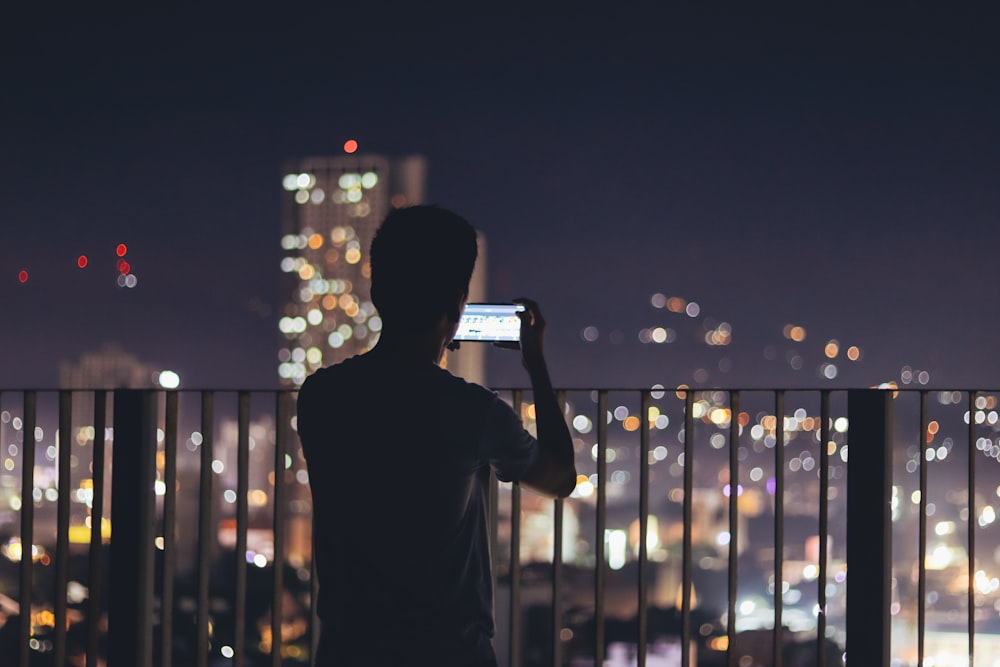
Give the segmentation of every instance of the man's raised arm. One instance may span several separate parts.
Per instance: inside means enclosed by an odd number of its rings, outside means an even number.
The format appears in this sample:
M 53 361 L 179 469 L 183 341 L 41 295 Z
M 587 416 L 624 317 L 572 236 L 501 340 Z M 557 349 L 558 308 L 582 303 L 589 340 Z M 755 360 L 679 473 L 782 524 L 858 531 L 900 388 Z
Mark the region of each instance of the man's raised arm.
M 523 364 L 529 375 L 533 392 L 539 451 L 532 463 L 522 474 L 520 481 L 543 494 L 559 497 L 565 497 L 571 494 L 576 484 L 576 472 L 572 439 L 551 383 L 543 352 L 545 322 L 536 302 L 526 299 L 516 299 L 514 303 L 522 303 L 526 309 L 518 314 L 521 320 L 521 348 Z

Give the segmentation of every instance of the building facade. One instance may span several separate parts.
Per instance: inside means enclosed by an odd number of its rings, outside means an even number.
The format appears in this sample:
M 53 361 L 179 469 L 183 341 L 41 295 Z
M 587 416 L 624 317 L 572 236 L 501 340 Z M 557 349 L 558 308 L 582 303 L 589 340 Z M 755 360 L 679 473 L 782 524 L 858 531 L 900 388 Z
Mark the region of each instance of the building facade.
M 287 164 L 282 182 L 284 190 L 281 270 L 284 276 L 284 302 L 279 324 L 282 339 L 279 351 L 278 375 L 285 386 L 299 386 L 312 371 L 370 350 L 379 339 L 382 323 L 370 297 L 370 267 L 368 254 L 375 231 L 391 209 L 424 202 L 427 166 L 420 156 L 392 159 L 376 155 L 347 154 L 342 156 L 306 158 Z M 446 359 L 449 370 L 472 381 L 482 382 L 483 350 L 469 348 Z M 480 260 L 470 288 L 470 300 L 481 300 L 485 291 L 485 248 L 480 236 Z

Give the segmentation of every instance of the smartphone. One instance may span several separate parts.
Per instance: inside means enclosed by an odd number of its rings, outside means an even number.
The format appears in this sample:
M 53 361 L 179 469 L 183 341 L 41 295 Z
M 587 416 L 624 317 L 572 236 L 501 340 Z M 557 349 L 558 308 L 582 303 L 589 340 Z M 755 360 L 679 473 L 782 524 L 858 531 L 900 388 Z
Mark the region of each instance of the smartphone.
M 519 342 L 520 326 L 520 320 L 516 313 L 524 310 L 524 306 L 520 304 L 500 304 L 470 303 L 465 306 L 454 341 L 507 342 Z

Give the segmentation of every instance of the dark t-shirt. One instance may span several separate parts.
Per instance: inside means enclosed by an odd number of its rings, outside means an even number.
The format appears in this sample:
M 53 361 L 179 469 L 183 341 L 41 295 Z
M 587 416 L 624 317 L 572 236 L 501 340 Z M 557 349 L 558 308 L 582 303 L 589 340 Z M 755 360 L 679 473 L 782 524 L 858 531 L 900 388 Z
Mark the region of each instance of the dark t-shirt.
M 491 641 L 494 631 L 487 516 L 489 472 L 491 465 L 501 480 L 516 481 L 534 458 L 538 446 L 511 408 L 491 391 L 455 377 L 432 363 L 399 364 L 372 352 L 321 370 L 308 378 L 299 392 L 297 426 L 308 465 L 316 525 L 315 542 L 320 589 L 318 613 L 322 623 L 319 664 L 406 664 L 475 665 L 495 662 Z

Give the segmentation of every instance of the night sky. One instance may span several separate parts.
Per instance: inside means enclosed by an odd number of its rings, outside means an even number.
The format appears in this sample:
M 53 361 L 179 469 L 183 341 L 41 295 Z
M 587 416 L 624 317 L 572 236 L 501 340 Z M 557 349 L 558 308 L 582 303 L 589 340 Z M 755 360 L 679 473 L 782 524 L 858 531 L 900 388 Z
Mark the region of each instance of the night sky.
M 540 301 L 550 323 L 547 344 L 555 384 L 578 387 L 651 385 L 847 387 L 899 380 L 902 367 L 928 371 L 931 386 L 1000 388 L 1000 183 L 1000 20 L 984 3 L 848 13 L 837 9 L 767 15 L 748 9 L 638 10 L 619 3 L 588 14 L 417 15 L 374 3 L 370 12 L 316 14 L 289 6 L 273 16 L 133 15 L 84 20 L 65 15 L 8 23 L 0 48 L 0 388 L 57 386 L 58 364 L 114 340 L 143 359 L 178 371 L 185 387 L 275 387 L 278 341 L 281 176 L 284 159 L 340 153 L 345 139 L 357 139 L 361 153 L 426 156 L 429 164 L 429 200 L 457 210 L 487 235 L 490 299 L 530 296 Z M 488 378 L 499 386 L 526 382 L 515 355 L 492 350 Z M 830 381 L 817 375 L 830 339 L 864 350 L 858 363 L 837 356 L 838 377 Z M 116 287 L 115 246 L 124 241 L 138 284 L 133 290 Z M 656 292 L 699 303 L 696 319 L 651 306 Z M 732 344 L 715 348 L 704 343 L 705 325 L 732 326 Z M 677 331 L 673 344 L 642 344 L 639 330 L 659 326 Z M 805 327 L 806 339 L 798 344 L 781 335 L 787 323 Z M 580 335 L 590 325 L 599 333 L 593 343 Z

